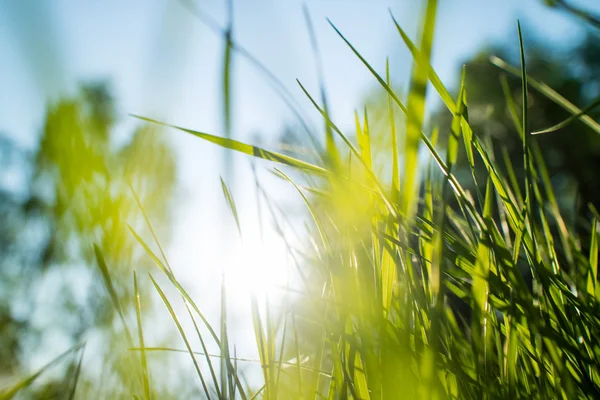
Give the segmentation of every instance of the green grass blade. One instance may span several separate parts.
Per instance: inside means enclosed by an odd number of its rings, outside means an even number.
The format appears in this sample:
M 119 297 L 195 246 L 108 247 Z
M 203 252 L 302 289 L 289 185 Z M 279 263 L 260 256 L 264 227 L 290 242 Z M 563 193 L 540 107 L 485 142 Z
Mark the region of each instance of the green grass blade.
M 393 105 L 393 100 L 389 93 L 387 94 L 388 101 L 388 108 L 391 139 L 392 151 L 392 157 L 391 161 L 392 165 L 392 194 L 391 196 L 392 202 L 396 203 L 400 199 L 399 165 L 398 144 Z M 390 75 L 389 58 L 386 61 L 386 82 L 389 87 L 392 87 Z
M 325 229 L 319 217 L 306 196 L 302 191 L 298 185 L 287 175 L 283 171 L 276 169 L 277 174 L 292 184 L 302 198 L 312 218 L 315 223 L 320 238 L 323 244 L 326 251 L 330 251 L 330 243 Z
M 327 170 L 321 167 L 285 155 L 270 151 L 251 145 L 240 142 L 235 140 L 212 135 L 164 123 L 148 118 L 132 115 L 134 117 L 149 122 L 176 129 L 193 135 L 207 141 L 228 149 L 232 150 L 258 158 L 279 163 L 297 168 L 305 171 L 323 175 L 327 175 Z
M 450 93 L 446 88 L 437 74 L 428 62 L 428 65 L 422 65 L 422 67 L 427 69 L 428 78 L 438 93 L 440 97 L 449 110 L 452 112 L 457 108 Z M 403 29 L 400 26 L 390 11 L 391 17 L 401 37 L 414 59 L 423 62 L 425 61 L 420 52 Z
M 150 231 L 155 242 L 158 247 L 163 260 L 166 267 L 168 271 L 172 274 L 173 272 L 165 252 L 150 220 L 140 199 L 133 187 L 129 182 L 128 184 L 131 192 L 135 200 L 138 207 L 142 213 L 144 220 Z
M 303 11 L 309 34 L 312 49 L 315 60 L 322 104 L 323 104 L 323 109 L 326 115 L 329 116 L 329 110 L 325 86 L 325 82 L 324 77 L 320 53 L 316 36 L 310 15 L 306 4 L 303 4 Z M 331 118 L 327 117 L 325 120 L 326 146 L 326 158 L 329 162 L 329 166 L 334 168 L 339 164 L 340 158 L 338 150 L 336 146 L 332 129 L 330 122 Z
M 589 260 L 590 268 L 588 276 L 588 282 L 587 289 L 589 295 L 594 297 L 598 300 L 600 300 L 600 285 L 598 285 L 597 275 L 598 265 L 598 246 L 599 239 L 598 226 L 598 222 L 595 218 L 592 223 L 591 237 L 590 250 Z
M 116 291 L 113 284 L 108 268 L 107 264 L 103 255 L 99 247 L 95 243 L 93 246 L 94 252 L 99 268 L 101 272 L 104 283 L 113 304 L 120 318 L 126 332 L 127 339 L 131 345 L 132 342 L 132 337 L 125 319 L 122 307 Z
M 450 171 L 455 163 L 456 164 L 458 157 L 458 144 L 461 134 L 461 122 L 463 118 L 462 114 L 463 110 L 463 99 L 465 91 L 465 86 L 466 70 L 463 66 L 461 82 L 456 109 L 454 112 L 453 118 L 451 124 L 451 131 L 448 139 L 447 150 L 448 155 L 447 158 L 447 164 Z
M 232 91 L 231 81 L 232 59 L 232 54 L 233 46 L 232 42 L 233 30 L 233 0 L 227 0 L 227 12 L 228 24 L 224 32 L 225 42 L 223 57 L 222 88 L 223 103 L 222 108 L 223 122 L 225 138 L 232 139 L 232 103 L 231 99 Z M 223 158 L 225 174 L 229 182 L 232 178 L 234 170 L 232 152 L 226 151 Z
M 576 120 L 586 115 L 591 111 L 596 108 L 600 105 L 600 97 L 580 111 L 579 113 L 575 114 L 559 123 L 555 125 L 545 129 L 538 131 L 532 132 L 532 134 L 540 134 L 553 132 L 561 129 L 567 126 Z
M 253 296 L 251 301 L 252 311 L 252 316 L 255 334 L 260 361 L 262 368 L 264 381 L 265 383 L 264 398 L 268 400 L 271 396 L 272 386 L 274 377 L 271 376 L 271 365 L 270 352 L 268 348 L 267 337 L 264 331 L 256 298 Z
M 393 91 L 386 83 L 385 81 L 374 69 L 366 60 L 348 40 L 344 36 L 328 18 L 329 23 L 336 32 L 350 48 L 354 53 L 362 62 L 369 70 L 380 84 L 385 88 L 388 93 L 394 100 L 405 114 L 407 113 L 407 108 Z
M 396 217 L 398 213 L 395 207 L 383 189 L 375 174 L 362 157 L 360 153 L 350 141 L 332 121 L 330 121 L 331 127 L 345 143 L 353 154 L 354 154 L 365 169 L 365 170 L 376 186 L 380 196 L 392 216 Z M 301 83 L 297 81 L 303 91 L 312 103 L 313 105 L 320 113 L 325 118 L 329 118 L 318 105 L 310 94 Z
M 57 364 L 69 355 L 81 349 L 86 344 L 77 344 L 68 350 L 58 356 L 48 363 L 43 366 L 34 373 L 23 379 L 16 384 L 10 388 L 0 392 L 0 400 L 7 400 L 12 399 L 23 389 L 28 387 L 41 375 L 52 367 Z
M 138 339 L 140 344 L 141 352 L 141 358 L 143 379 L 143 383 L 145 399 L 149 400 L 151 397 L 149 372 L 147 363 L 143 330 L 141 306 L 141 302 L 140 297 L 137 276 L 136 272 L 134 270 L 133 274 L 134 280 L 134 291 L 136 311 L 138 330 Z
M 528 76 L 527 81 L 530 86 L 567 111 L 574 115 L 580 114 L 581 110 L 553 89 L 544 83 L 536 80 L 530 76 Z M 504 70 L 516 76 L 521 76 L 521 71 L 517 68 L 513 67 L 501 59 L 495 56 L 490 58 L 491 63 Z M 581 121 L 595 132 L 600 134 L 600 124 L 599 124 L 587 115 L 581 116 Z
M 205 342 L 198 326 L 187 301 L 186 302 L 184 298 L 184 303 L 191 319 L 202 347 L 203 353 L 195 352 L 195 354 L 204 355 L 209 368 L 214 387 L 217 393 L 217 397 L 220 399 L 224 399 L 226 398 L 222 395 L 218 380 L 211 360 L 211 357 L 208 352 Z
M 364 121 L 364 129 L 361 122 L 357 111 L 355 109 L 355 127 L 357 140 L 360 153 L 369 169 L 372 169 L 371 148 L 370 136 L 368 124 L 368 118 L 366 109 L 365 108 Z M 365 178 L 368 180 L 368 177 Z
M 407 104 L 407 114 L 404 153 L 403 188 L 401 196 L 401 204 L 403 213 L 410 222 L 416 208 L 416 193 L 418 185 L 418 157 L 421 129 L 424 122 L 426 93 L 429 68 L 434 36 L 437 7 L 437 0 L 428 0 L 426 8 L 421 40 L 421 51 L 418 58 L 414 59 L 411 81 Z
M 193 351 L 185 333 L 174 310 L 171 305 L 166 296 L 158 284 L 154 279 L 150 273 L 149 276 L 156 290 L 160 296 L 176 326 L 185 344 L 187 350 L 193 362 L 195 369 L 200 380 L 205 394 L 208 399 L 212 398 L 207 387 L 202 373 L 196 359 Z
M 477 307 L 478 312 L 483 316 L 487 312 L 489 289 L 488 277 L 491 266 L 491 250 L 488 244 L 488 238 L 485 232 L 481 236 L 477 251 L 477 258 L 475 274 L 473 277 L 473 284 L 472 288 L 474 301 Z M 491 180 L 488 180 L 486 191 L 484 213 L 483 211 L 484 218 L 488 219 L 491 217 L 493 197 L 492 184 Z
M 223 180 L 222 178 L 220 179 L 221 183 L 222 189 L 229 208 L 235 220 L 236 226 L 240 237 L 242 237 L 241 229 L 237 210 L 235 203 L 231 194 L 227 186 Z
M 83 359 L 84 355 L 85 347 L 84 345 L 81 349 L 79 359 L 74 373 L 72 379 L 72 386 L 69 395 L 68 399 L 70 400 L 74 400 L 77 387 L 81 373 Z

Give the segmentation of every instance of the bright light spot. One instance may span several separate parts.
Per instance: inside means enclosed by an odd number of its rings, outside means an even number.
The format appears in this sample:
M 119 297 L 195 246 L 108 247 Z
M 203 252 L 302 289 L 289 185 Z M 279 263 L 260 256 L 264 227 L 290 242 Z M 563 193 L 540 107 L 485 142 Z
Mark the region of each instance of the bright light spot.
M 226 287 L 229 294 L 234 295 L 240 294 L 243 298 L 247 295 L 266 296 L 273 298 L 284 294 L 292 266 L 285 243 L 273 230 L 266 229 L 262 241 L 259 234 L 255 235 L 245 235 L 241 241 L 231 245 L 227 259 L 227 263 L 225 271 Z

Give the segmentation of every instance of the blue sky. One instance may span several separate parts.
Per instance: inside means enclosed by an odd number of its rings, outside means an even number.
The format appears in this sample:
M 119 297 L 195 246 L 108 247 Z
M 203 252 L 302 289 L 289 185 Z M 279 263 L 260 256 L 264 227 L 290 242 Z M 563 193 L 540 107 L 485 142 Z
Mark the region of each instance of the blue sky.
M 223 42 L 175 0 L 124 0 L 84 1 L 58 0 L 33 3 L 20 0 L 3 0 L 0 4 L 0 102 L 0 132 L 14 139 L 25 149 L 34 149 L 47 100 L 73 91 L 79 81 L 109 78 L 115 92 L 121 116 L 118 129 L 121 140 L 136 122 L 127 113 L 141 114 L 190 128 L 218 134 L 223 132 L 220 116 L 220 73 Z M 210 308 L 218 304 L 218 281 L 224 264 L 230 265 L 238 281 L 232 283 L 232 292 L 261 277 L 281 274 L 278 266 L 286 262 L 285 249 L 273 231 L 266 232 L 266 247 L 257 239 L 257 219 L 248 158 L 235 155 L 236 179 L 232 186 L 239 209 L 246 241 L 232 244 L 225 259 L 220 254 L 215 233 L 228 217 L 214 210 L 224 210 L 220 181 L 222 152 L 215 147 L 179 132 L 170 132 L 179 161 L 179 190 L 169 254 L 173 265 Z M 388 12 L 390 8 L 400 24 L 414 34 L 419 13 L 418 1 L 354 0 L 307 0 L 323 57 L 324 73 L 334 120 L 342 127 L 352 126 L 352 113 L 375 83 L 369 73 L 326 22 L 327 16 L 378 70 L 383 71 L 386 56 L 390 54 L 393 73 L 400 81 L 410 73 L 411 60 L 396 32 Z M 443 80 L 452 85 L 459 63 L 483 45 L 503 40 L 517 42 L 516 19 L 521 18 L 528 34 L 563 46 L 581 34 L 578 22 L 555 11 L 548 10 L 537 0 L 440 0 L 433 64 Z M 317 82 L 312 54 L 299 0 L 235 0 L 235 39 L 272 70 L 296 97 L 308 114 L 319 122 L 294 80 L 299 78 L 313 93 L 317 93 Z M 268 146 L 277 147 L 277 135 L 291 114 L 258 73 L 238 56 L 234 61 L 234 136 L 241 140 L 252 140 L 257 132 Z M 223 24 L 225 13 L 223 0 L 197 1 L 199 8 Z M 246 313 L 247 296 L 231 300 L 242 314 Z M 286 193 L 287 188 L 273 184 L 272 189 Z M 581 3 L 592 7 L 593 0 Z M 276 279 L 285 280 L 285 273 Z

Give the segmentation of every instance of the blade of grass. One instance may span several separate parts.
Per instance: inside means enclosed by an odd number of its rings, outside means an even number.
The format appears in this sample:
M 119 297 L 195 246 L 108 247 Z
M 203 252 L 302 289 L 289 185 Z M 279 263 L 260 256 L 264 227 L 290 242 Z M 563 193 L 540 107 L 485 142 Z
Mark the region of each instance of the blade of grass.
M 84 356 L 85 346 L 81 347 L 79 359 L 74 373 L 72 379 L 72 386 L 69 395 L 68 399 L 71 400 L 75 399 L 75 394 L 77 389 L 77 385 L 80 377 L 83 358 Z
M 129 228 L 135 238 L 142 246 L 146 252 L 153 260 L 163 273 L 165 273 L 171 282 L 177 289 L 184 298 L 187 303 L 191 306 L 195 313 L 199 316 L 211 335 L 216 344 L 220 347 L 220 340 L 214 329 L 197 305 L 184 288 L 180 284 L 175 277 L 152 251 L 139 235 L 129 225 Z M 244 388 L 236 375 L 235 379 L 236 385 L 243 400 L 247 399 Z M 228 361 L 228 368 L 233 371 L 233 365 Z
M 317 76 L 319 83 L 320 94 L 324 112 L 328 116 L 325 120 L 326 146 L 326 158 L 328 162 L 327 166 L 335 170 L 340 161 L 340 158 L 338 150 L 336 146 L 330 122 L 331 118 L 329 118 L 329 110 L 326 92 L 324 75 L 323 71 L 321 58 L 319 50 L 316 36 L 310 15 L 305 2 L 303 5 L 303 11 L 308 31 L 317 71 Z
M 398 213 L 385 192 L 375 174 L 362 157 L 359 151 L 355 147 L 334 123 L 330 121 L 331 127 L 340 137 L 363 166 L 377 188 L 380 196 L 392 216 L 397 217 Z M 318 105 L 310 94 L 301 83 L 301 82 L 297 80 L 298 83 L 305 94 L 320 113 L 325 118 L 329 118 Z
M 222 394 L 214 369 L 211 359 L 211 357 L 208 352 L 205 342 L 190 308 L 188 303 L 184 298 L 184 303 L 188 312 L 189 316 L 192 321 L 198 337 L 200 341 L 203 351 L 202 353 L 196 351 L 195 354 L 200 355 L 204 355 L 208 365 L 213 382 L 215 390 L 217 393 L 217 397 L 222 400 L 225 400 L 225 398 Z M 216 355 L 213 357 L 220 357 L 220 355 Z M 186 350 L 182 350 L 180 351 L 187 352 Z
M 143 383 L 145 399 L 149 400 L 151 397 L 149 373 L 148 368 L 146 356 L 144 339 L 143 330 L 142 318 L 141 313 L 141 302 L 139 293 L 139 289 L 137 277 L 135 269 L 133 273 L 134 281 L 134 291 L 136 311 L 138 330 L 138 337 L 140 345 L 141 351 L 141 358 L 143 379 Z
M 101 272 L 104 284 L 108 292 L 112 302 L 120 318 L 122 323 L 125 330 L 127 339 L 130 344 L 133 342 L 132 337 L 125 319 L 123 311 L 119 298 L 115 289 L 104 257 L 99 247 L 95 243 L 93 247 L 96 260 L 99 268 Z
M 530 76 L 527 76 L 527 81 L 530 86 L 567 111 L 574 115 L 580 114 L 581 110 L 553 89 L 544 83 L 536 80 Z M 510 65 L 503 60 L 493 55 L 490 59 L 492 64 L 516 76 L 520 76 L 522 71 Z M 600 134 L 600 125 L 590 117 L 587 115 L 583 115 L 580 120 L 584 123 L 596 133 Z
M 207 399 L 211 399 L 212 398 L 207 387 L 202 373 L 196 359 L 193 351 L 185 333 L 174 310 L 171 305 L 166 296 L 158 284 L 154 279 L 150 273 L 149 276 L 156 290 L 160 296 L 176 326 L 184 342 L 190 356 L 193 362 L 195 369 L 200 380 L 205 394 Z
M 595 297 L 598 302 L 600 299 L 600 285 L 598 285 L 597 273 L 598 267 L 598 250 L 599 246 L 598 244 L 599 240 L 598 227 L 598 220 L 594 219 L 592 223 L 590 250 L 589 260 L 590 268 L 588 276 L 588 281 L 587 290 L 589 295 Z
M 241 229 L 237 210 L 235 203 L 231 194 L 227 186 L 223 180 L 222 178 L 220 179 L 221 183 L 222 189 L 229 208 L 235 220 L 236 225 L 240 238 L 242 237 Z
M 223 103 L 222 110 L 225 138 L 232 139 L 232 108 L 231 93 L 232 89 L 231 82 L 232 56 L 232 52 L 233 22 L 233 0 L 226 0 L 227 16 L 227 26 L 224 33 L 225 40 L 225 44 L 223 56 L 222 89 Z M 232 153 L 225 150 L 223 159 L 224 165 L 224 169 L 227 181 L 232 183 L 234 170 Z
M 34 373 L 23 379 L 10 388 L 0 393 L 0 400 L 8 400 L 13 398 L 23 389 L 28 387 L 41 375 L 52 367 L 56 365 L 66 357 L 82 348 L 86 344 L 84 343 L 78 344 L 61 354 L 43 366 Z
M 421 51 L 418 58 L 414 58 L 411 80 L 407 103 L 407 114 L 404 151 L 403 188 L 401 196 L 402 212 L 407 221 L 411 221 L 416 209 L 416 191 L 418 187 L 418 156 L 421 130 L 425 116 L 425 105 L 429 67 L 432 49 L 437 9 L 437 0 L 428 0 L 424 17 L 421 36 Z
M 397 137 L 392 97 L 388 93 L 387 97 L 388 101 L 388 108 L 392 150 L 392 157 L 391 161 L 392 165 L 392 190 L 391 199 L 394 203 L 398 202 L 400 197 L 399 168 L 399 161 Z M 391 85 L 389 59 L 386 59 L 386 82 L 389 87 L 393 87 Z
M 590 111 L 596 108 L 600 105 L 600 97 L 580 111 L 579 113 L 575 114 L 568 118 L 548 128 L 538 131 L 532 132 L 532 134 L 542 134 L 547 133 L 554 132 L 561 129 L 566 127 L 576 120 L 585 115 L 588 115 Z
M 131 116 L 152 123 L 173 128 L 191 134 L 209 142 L 216 144 L 222 147 L 259 158 L 279 163 L 317 174 L 323 175 L 327 175 L 327 170 L 323 168 L 285 155 L 270 151 L 251 145 L 240 142 L 235 140 L 212 135 L 168 124 L 148 118 L 134 115 Z

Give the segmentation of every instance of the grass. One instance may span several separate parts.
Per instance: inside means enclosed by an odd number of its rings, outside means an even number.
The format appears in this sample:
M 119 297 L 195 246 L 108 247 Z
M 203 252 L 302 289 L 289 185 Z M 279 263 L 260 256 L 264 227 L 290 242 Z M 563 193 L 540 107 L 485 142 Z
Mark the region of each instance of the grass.
M 293 178 L 278 169 L 275 173 L 294 187 L 307 207 L 311 227 L 306 249 L 289 249 L 303 256 L 296 262 L 302 277 L 295 301 L 279 308 L 253 300 L 251 310 L 263 382 L 246 384 L 237 359 L 228 339 L 225 300 L 218 329 L 212 326 L 175 276 L 164 255 L 157 256 L 132 229 L 134 235 L 184 301 L 189 315 L 177 315 L 159 282 L 149 276 L 187 348 L 183 349 L 145 347 L 143 322 L 140 311 L 138 277 L 134 275 L 138 340 L 131 353 L 139 358 L 140 387 L 132 389 L 135 398 L 154 399 L 152 380 L 160 371 L 150 371 L 147 359 L 153 351 L 185 351 L 191 357 L 204 398 L 392 399 L 493 398 L 600 398 L 600 285 L 597 278 L 599 235 L 598 214 L 589 224 L 590 246 L 582 246 L 580 234 L 562 218 L 544 161 L 543 150 L 529 142 L 527 90 L 531 86 L 572 113 L 574 117 L 546 131 L 558 130 L 579 117 L 597 132 L 597 123 L 585 115 L 597 102 L 582 111 L 542 83 L 527 77 L 523 37 L 518 29 L 522 65 L 518 69 L 496 58 L 491 62 L 511 73 L 520 73 L 523 82 L 521 116 L 513 98 L 506 96 L 513 122 L 521 134 L 526 182 L 517 182 L 508 157 L 501 166 L 492 156 L 492 149 L 469 126 L 467 94 L 463 83 L 455 99 L 437 76 L 430 64 L 437 1 L 430 0 L 425 10 L 419 49 L 394 20 L 400 36 L 414 57 L 412 79 L 406 102 L 390 87 L 389 66 L 384 79 L 331 22 L 332 26 L 389 95 L 389 132 L 395 145 L 387 156 L 392 170 L 389 182 L 373 170 L 368 111 L 356 112 L 356 132 L 345 135 L 329 117 L 324 87 L 320 85 L 322 107 L 299 81 L 299 85 L 324 119 L 326 146 L 322 164 L 308 162 L 230 139 L 168 125 L 225 148 L 282 165 L 314 179 Z M 433 89 L 454 117 L 446 143 L 439 143 L 438 131 L 424 132 L 426 91 Z M 477 157 L 486 169 L 477 172 L 479 192 L 469 194 L 455 174 L 459 153 L 465 151 L 473 181 Z M 126 325 L 100 248 L 94 249 L 112 300 Z M 223 192 L 239 231 L 243 235 L 232 195 L 222 180 Z M 225 65 L 224 81 L 226 122 L 230 117 L 228 61 Z M 10 398 L 37 377 L 42 370 L 0 397 Z M 179 320 L 190 317 L 196 329 L 186 333 Z M 227 29 L 226 61 L 236 47 Z M 201 353 L 193 349 L 189 339 L 196 335 L 202 345 Z M 405 128 L 396 126 L 395 112 L 405 115 Z M 425 165 L 418 156 L 422 146 L 430 155 Z M 208 341 L 215 345 L 221 354 L 208 354 Z M 316 53 L 316 38 L 310 36 Z M 166 124 L 140 117 L 151 123 Z

